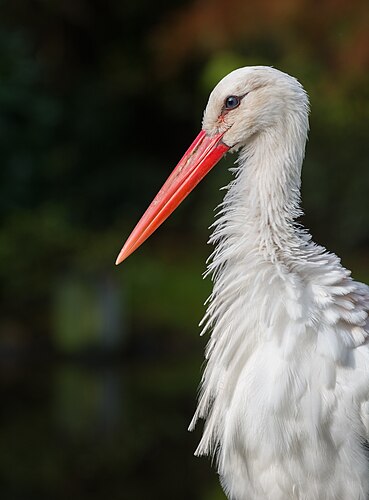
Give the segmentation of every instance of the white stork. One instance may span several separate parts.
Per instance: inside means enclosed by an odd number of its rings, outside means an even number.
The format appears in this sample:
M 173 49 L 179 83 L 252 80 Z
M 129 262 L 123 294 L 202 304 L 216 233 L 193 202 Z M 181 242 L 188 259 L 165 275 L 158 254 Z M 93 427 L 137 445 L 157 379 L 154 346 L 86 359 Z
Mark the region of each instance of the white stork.
M 308 128 L 308 96 L 295 78 L 269 67 L 245 67 L 232 72 L 219 82 L 211 94 L 204 114 L 202 130 L 162 188 L 130 236 L 117 259 L 118 264 L 135 250 L 166 218 L 227 151 L 240 151 L 235 174 L 220 209 L 210 241 L 216 245 L 208 271 L 215 282 L 203 323 L 203 331 L 212 331 L 206 354 L 207 364 L 203 375 L 198 407 L 190 426 L 191 430 L 199 418 L 206 420 L 201 441 L 196 451 L 196 455 L 215 455 L 222 485 L 230 500 L 366 500 L 369 496 L 369 466 L 365 447 L 369 425 L 369 287 L 352 279 L 337 257 L 311 241 L 311 236 L 294 221 L 300 214 L 300 177 Z

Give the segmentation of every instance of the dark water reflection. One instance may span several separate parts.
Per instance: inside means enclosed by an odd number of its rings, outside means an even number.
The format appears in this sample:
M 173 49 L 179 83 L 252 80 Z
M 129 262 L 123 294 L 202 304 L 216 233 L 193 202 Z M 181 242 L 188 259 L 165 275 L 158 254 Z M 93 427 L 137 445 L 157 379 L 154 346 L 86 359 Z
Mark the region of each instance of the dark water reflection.
M 105 361 L 48 359 L 44 358 L 28 362 L 1 362 L 0 477 L 0 498 L 6 500 L 93 499 L 184 499 L 215 500 L 223 498 L 216 474 L 211 470 L 209 460 L 193 458 L 193 451 L 199 438 L 200 430 L 193 434 L 186 431 L 194 407 L 199 367 L 198 360 L 139 360 L 133 361 L 103 359 Z

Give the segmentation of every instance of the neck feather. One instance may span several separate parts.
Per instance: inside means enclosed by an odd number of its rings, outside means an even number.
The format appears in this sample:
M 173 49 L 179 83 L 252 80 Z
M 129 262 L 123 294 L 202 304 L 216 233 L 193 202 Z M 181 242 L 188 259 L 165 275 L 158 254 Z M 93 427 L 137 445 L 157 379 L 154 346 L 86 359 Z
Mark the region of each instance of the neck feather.
M 307 127 L 296 126 L 293 121 L 289 127 L 281 126 L 258 135 L 241 151 L 234 171 L 235 177 L 228 187 L 227 193 L 221 206 L 210 242 L 217 245 L 213 256 L 215 266 L 220 265 L 219 258 L 223 256 L 222 260 L 239 255 L 243 252 L 258 250 L 266 259 L 274 261 L 277 255 L 296 249 L 305 238 L 301 231 L 296 231 L 295 219 L 302 214 L 299 207 L 300 199 L 301 168 L 304 155 Z

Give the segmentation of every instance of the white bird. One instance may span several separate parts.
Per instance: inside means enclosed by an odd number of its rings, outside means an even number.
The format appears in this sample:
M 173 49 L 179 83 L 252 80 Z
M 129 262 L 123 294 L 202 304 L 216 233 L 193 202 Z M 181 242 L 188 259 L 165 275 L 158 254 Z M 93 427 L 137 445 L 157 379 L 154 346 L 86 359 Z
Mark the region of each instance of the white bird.
M 189 429 L 201 418 L 206 420 L 202 438 L 195 455 L 215 455 L 222 485 L 228 498 L 234 500 L 366 500 L 369 496 L 369 467 L 365 446 L 369 431 L 369 287 L 352 279 L 337 257 L 311 241 L 311 236 L 294 221 L 300 214 L 300 177 L 308 129 L 308 96 L 295 78 L 269 67 L 246 67 L 234 71 L 221 80 L 211 94 L 204 114 L 202 130 L 160 191 L 122 249 L 117 261 L 121 262 L 152 233 L 227 151 L 240 151 L 234 176 L 220 209 L 210 241 L 216 246 L 207 270 L 215 282 L 203 323 L 203 332 L 212 331 L 206 352 L 207 363 L 202 379 L 198 407 Z

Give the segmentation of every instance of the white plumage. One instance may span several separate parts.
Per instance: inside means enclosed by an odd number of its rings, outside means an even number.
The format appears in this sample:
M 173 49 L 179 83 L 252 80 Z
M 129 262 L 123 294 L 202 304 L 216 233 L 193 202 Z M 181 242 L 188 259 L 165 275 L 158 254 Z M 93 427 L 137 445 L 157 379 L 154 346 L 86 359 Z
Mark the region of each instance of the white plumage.
M 225 126 L 224 142 L 241 150 L 235 174 L 221 207 L 210 242 L 216 245 L 208 271 L 213 276 L 214 286 L 204 321 L 204 331 L 212 331 L 206 353 L 207 365 L 203 376 L 198 407 L 190 428 L 194 427 L 198 418 L 206 419 L 203 436 L 195 454 L 217 455 L 218 469 L 225 492 L 231 500 L 366 500 L 369 492 L 369 467 L 364 446 L 368 433 L 369 409 L 369 349 L 367 343 L 369 332 L 369 286 L 353 281 L 338 258 L 312 242 L 308 233 L 293 222 L 300 213 L 299 206 L 300 174 L 308 128 L 308 99 L 301 85 L 293 78 L 272 68 L 255 67 L 236 70 L 223 79 L 211 94 L 204 116 L 203 128 L 210 136 Z M 219 111 L 228 95 L 245 95 L 239 107 L 220 119 Z
M 207 271 L 215 282 L 203 323 L 203 332 L 212 332 L 206 352 L 207 363 L 203 376 L 198 406 L 190 426 L 191 430 L 199 418 L 206 419 L 203 436 L 195 454 L 216 456 L 218 469 L 225 492 L 230 500 L 369 500 L 369 466 L 365 449 L 369 428 L 369 287 L 353 280 L 338 258 L 312 242 L 310 235 L 294 222 L 300 214 L 300 176 L 308 129 L 308 97 L 297 80 L 275 69 L 264 67 L 248 67 L 231 72 L 213 90 L 205 111 L 202 130 L 164 185 L 126 242 L 117 259 L 118 264 L 141 245 L 228 150 L 240 152 L 234 178 L 222 203 L 210 242 L 216 245 Z

